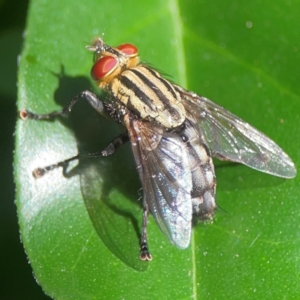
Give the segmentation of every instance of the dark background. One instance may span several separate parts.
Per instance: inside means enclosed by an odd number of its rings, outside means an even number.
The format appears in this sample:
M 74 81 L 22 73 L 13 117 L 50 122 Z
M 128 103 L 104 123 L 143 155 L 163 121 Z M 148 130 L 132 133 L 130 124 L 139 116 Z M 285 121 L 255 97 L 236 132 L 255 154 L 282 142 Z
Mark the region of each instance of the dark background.
M 23 34 L 25 30 L 28 0 L 0 0 L 0 108 L 0 173 L 1 201 L 0 216 L 1 220 L 0 235 L 0 243 L 1 247 L 0 264 L 1 268 L 0 277 L 0 300 L 35 299 L 50 299 L 43 292 L 41 288 L 36 282 L 33 276 L 31 267 L 27 260 L 20 238 L 17 216 L 17 209 L 15 205 L 15 188 L 13 180 L 13 163 L 14 133 L 17 114 L 16 108 L 17 90 L 17 60 L 18 56 L 21 52 L 23 41 Z

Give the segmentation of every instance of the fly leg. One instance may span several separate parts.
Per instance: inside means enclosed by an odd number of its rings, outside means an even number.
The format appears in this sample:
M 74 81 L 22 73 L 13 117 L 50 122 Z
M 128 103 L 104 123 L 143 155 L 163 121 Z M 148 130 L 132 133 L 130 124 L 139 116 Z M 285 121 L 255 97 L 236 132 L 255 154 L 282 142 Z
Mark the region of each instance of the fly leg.
M 35 178 L 39 178 L 43 176 L 50 171 L 57 168 L 62 167 L 64 171 L 65 169 L 71 161 L 77 160 L 81 158 L 88 157 L 103 157 L 108 156 L 112 154 L 125 143 L 128 141 L 128 137 L 127 133 L 123 133 L 114 139 L 101 151 L 93 153 L 79 154 L 75 156 L 65 160 L 52 165 L 47 166 L 42 168 L 38 168 L 33 171 L 33 175 Z
M 103 102 L 97 98 L 97 96 L 91 92 L 86 90 L 82 92 L 73 98 L 72 99 L 68 105 L 64 107 L 61 111 L 54 112 L 46 114 L 36 114 L 29 111 L 25 109 L 21 109 L 20 114 L 20 116 L 23 120 L 30 119 L 42 120 L 56 118 L 54 117 L 60 116 L 64 116 L 68 115 L 71 111 L 73 107 L 80 99 L 84 99 L 88 101 L 88 102 L 96 111 L 102 115 L 106 115 L 105 108 Z
M 68 115 L 71 111 L 74 105 L 81 99 L 85 99 L 98 113 L 102 115 L 107 116 L 107 112 L 103 103 L 96 95 L 91 92 L 86 90 L 82 92 L 73 98 L 72 99 L 67 106 L 66 106 L 60 111 L 50 113 L 46 114 L 36 114 L 25 109 L 20 110 L 20 117 L 24 120 L 28 119 L 43 120 L 52 119 L 59 116 L 64 116 Z M 112 141 L 109 145 L 100 152 L 85 154 L 78 154 L 75 156 L 55 164 L 47 166 L 43 168 L 38 168 L 33 171 L 33 177 L 38 178 L 44 176 L 48 172 L 59 167 L 65 169 L 70 162 L 78 159 L 84 157 L 92 157 L 107 156 L 113 154 L 115 150 L 129 140 L 127 134 L 123 133 Z
M 143 210 L 143 217 L 142 230 L 142 234 L 140 244 L 140 259 L 144 261 L 151 261 L 152 259 L 152 257 L 149 251 L 147 239 L 147 234 L 148 216 L 149 212 L 148 205 L 144 199 Z

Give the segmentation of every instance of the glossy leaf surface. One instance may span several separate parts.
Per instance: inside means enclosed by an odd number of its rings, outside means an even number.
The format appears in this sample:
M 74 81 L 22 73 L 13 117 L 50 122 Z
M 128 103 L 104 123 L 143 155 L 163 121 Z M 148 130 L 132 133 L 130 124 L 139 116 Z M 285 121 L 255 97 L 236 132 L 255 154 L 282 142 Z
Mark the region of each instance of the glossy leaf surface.
M 46 293 L 57 299 L 264 299 L 299 299 L 299 226 L 300 222 L 299 179 L 285 180 L 260 173 L 243 166 L 216 162 L 216 171 L 218 183 L 217 198 L 220 209 L 214 223 L 194 227 L 191 245 L 187 250 L 176 249 L 161 233 L 151 217 L 149 226 L 149 238 L 153 261 L 145 266 L 138 261 L 138 237 L 141 224 L 140 187 L 132 156 L 128 145 L 119 150 L 114 156 L 93 161 L 82 161 L 69 167 L 68 177 L 64 177 L 61 170 L 56 170 L 37 180 L 32 177 L 33 169 L 68 158 L 80 151 L 95 151 L 100 149 L 121 131 L 116 125 L 101 118 L 85 103 L 79 103 L 69 118 L 52 121 L 18 121 L 16 135 L 15 171 L 19 220 L 23 242 L 36 278 Z M 244 1 L 153 1 L 149 2 L 129 1 L 67 1 L 32 0 L 29 12 L 24 47 L 20 60 L 18 108 L 26 108 L 38 113 L 45 113 L 59 109 L 81 90 L 93 88 L 89 74 L 93 57 L 84 47 L 96 36 L 103 35 L 107 43 L 114 45 L 131 43 L 137 46 L 142 58 L 183 86 L 215 101 L 270 136 L 299 164 L 299 112 L 300 107 L 298 18 L 300 5 L 283 0 L 278 2 Z

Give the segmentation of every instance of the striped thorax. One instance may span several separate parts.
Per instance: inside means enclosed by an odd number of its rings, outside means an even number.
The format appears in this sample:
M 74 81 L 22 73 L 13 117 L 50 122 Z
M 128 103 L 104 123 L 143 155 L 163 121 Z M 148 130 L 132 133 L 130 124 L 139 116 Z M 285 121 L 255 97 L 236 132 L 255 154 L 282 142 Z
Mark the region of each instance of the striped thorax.
M 88 47 L 89 50 L 94 51 L 96 58 L 91 71 L 92 78 L 97 81 L 99 87 L 111 93 L 113 97 L 141 118 L 146 120 L 155 121 L 167 128 L 174 128 L 182 125 L 186 118 L 186 112 L 181 100 L 179 93 L 175 90 L 173 85 L 168 81 L 161 77 L 159 73 L 141 63 L 138 54 L 138 49 L 134 46 L 130 44 L 124 44 L 114 48 L 104 44 L 101 39 L 97 39 L 92 46 Z

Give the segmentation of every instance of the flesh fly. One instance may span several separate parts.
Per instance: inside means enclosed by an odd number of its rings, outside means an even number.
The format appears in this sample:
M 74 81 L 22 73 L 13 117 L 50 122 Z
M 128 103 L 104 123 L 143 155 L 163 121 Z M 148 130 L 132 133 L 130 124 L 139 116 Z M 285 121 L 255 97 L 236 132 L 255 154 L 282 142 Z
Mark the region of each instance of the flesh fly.
M 125 127 L 126 131 L 117 137 L 103 150 L 89 155 L 94 157 L 112 155 L 124 142 L 130 142 L 140 180 L 143 188 L 143 220 L 140 244 L 140 259 L 151 260 L 147 239 L 147 218 L 150 211 L 164 234 L 179 248 L 185 248 L 189 246 L 192 227 L 192 217 L 203 220 L 212 219 L 216 206 L 216 179 L 212 157 L 244 164 L 254 169 L 280 177 L 291 178 L 296 177 L 296 169 L 291 159 L 282 149 L 266 136 L 233 114 L 209 100 L 168 81 L 158 72 L 140 61 L 138 50 L 134 45 L 125 44 L 112 48 L 99 38 L 86 48 L 94 53 L 94 62 L 91 72 L 91 76 L 102 90 L 110 94 L 110 100 L 103 101 L 89 91 L 84 91 L 78 95 L 61 111 L 49 114 L 39 115 L 24 109 L 19 113 L 23 119 L 49 119 L 61 115 L 67 115 L 79 99 L 86 99 L 92 107 L 102 115 L 108 116 Z M 34 170 L 33 175 L 39 178 L 56 167 L 64 167 L 71 161 L 85 155 L 78 155 L 53 165 Z

